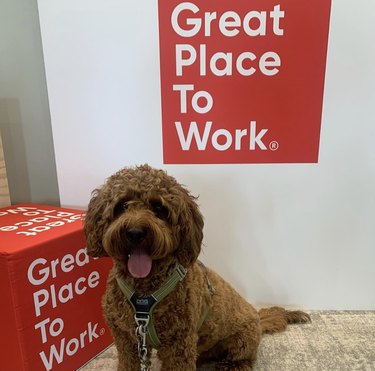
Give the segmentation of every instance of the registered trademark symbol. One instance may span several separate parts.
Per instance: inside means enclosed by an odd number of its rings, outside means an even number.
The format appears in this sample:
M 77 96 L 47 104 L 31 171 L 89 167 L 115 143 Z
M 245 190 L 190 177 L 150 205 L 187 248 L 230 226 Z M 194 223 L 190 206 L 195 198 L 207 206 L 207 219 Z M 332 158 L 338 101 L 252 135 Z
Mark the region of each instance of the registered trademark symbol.
M 105 328 L 101 328 L 99 332 L 100 335 L 103 335 L 105 332 Z
M 276 141 L 271 141 L 269 145 L 269 149 L 273 151 L 276 151 L 279 147 L 279 143 Z

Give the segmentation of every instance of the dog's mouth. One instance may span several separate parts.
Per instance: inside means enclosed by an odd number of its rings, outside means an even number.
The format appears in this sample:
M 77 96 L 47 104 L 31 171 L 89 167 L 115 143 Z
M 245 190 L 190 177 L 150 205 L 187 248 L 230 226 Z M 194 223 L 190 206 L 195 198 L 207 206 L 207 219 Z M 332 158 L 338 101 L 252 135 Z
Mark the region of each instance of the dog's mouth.
M 146 247 L 142 246 L 136 246 L 132 248 L 132 249 L 128 257 L 127 267 L 129 272 L 133 278 L 146 278 L 150 274 L 152 267 L 152 259 L 148 252 Z

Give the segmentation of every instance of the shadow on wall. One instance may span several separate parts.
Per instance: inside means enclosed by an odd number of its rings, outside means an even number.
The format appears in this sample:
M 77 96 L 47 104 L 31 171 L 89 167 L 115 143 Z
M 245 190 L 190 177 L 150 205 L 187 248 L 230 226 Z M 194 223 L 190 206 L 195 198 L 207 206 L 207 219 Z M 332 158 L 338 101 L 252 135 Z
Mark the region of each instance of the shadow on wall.
M 2 141 L 0 135 L 0 207 L 2 207 L 10 205 L 10 201 L 8 183 L 6 170 L 4 158 Z
M 31 193 L 26 154 L 25 141 L 24 137 L 21 113 L 19 101 L 13 98 L 5 98 L 0 100 L 0 131 L 2 138 L 5 162 L 7 170 L 7 172 L 10 196 L 12 203 L 22 202 L 22 200 L 31 200 Z

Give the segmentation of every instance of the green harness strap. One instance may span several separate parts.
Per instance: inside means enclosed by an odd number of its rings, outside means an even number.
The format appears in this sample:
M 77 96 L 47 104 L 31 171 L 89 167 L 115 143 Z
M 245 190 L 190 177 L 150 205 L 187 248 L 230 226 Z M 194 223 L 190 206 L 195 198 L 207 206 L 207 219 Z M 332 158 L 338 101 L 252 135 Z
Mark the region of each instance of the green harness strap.
M 212 298 L 215 294 L 215 290 L 216 291 L 214 287 L 211 283 L 208 277 L 208 274 L 206 266 L 200 261 L 198 259 L 198 262 L 197 262 L 205 272 L 206 279 L 208 288 Z M 197 330 L 199 330 L 203 324 L 210 310 L 210 307 L 207 305 L 204 309 L 198 322 L 197 326 Z
M 153 322 L 152 313 L 155 306 L 173 291 L 177 284 L 185 278 L 187 271 L 183 266 L 177 265 L 173 273 L 161 288 L 160 288 L 151 295 L 147 297 L 143 297 L 136 294 L 132 288 L 128 286 L 122 278 L 115 277 L 120 289 L 131 304 L 135 312 L 135 316 L 139 316 L 148 319 L 147 332 L 147 337 L 151 347 L 157 349 L 162 345 L 157 335 L 155 327 Z M 207 306 L 203 311 L 197 325 L 198 331 L 204 322 L 211 307 Z M 213 297 L 215 291 L 206 274 L 209 291 Z M 199 262 L 202 267 L 205 268 L 203 264 Z
M 123 279 L 116 277 L 117 282 L 121 290 L 132 306 L 136 314 L 145 315 L 149 317 L 147 336 L 151 346 L 156 349 L 160 347 L 161 343 L 157 335 L 152 318 L 152 312 L 157 303 L 163 300 L 168 294 L 172 292 L 176 285 L 183 280 L 186 275 L 187 271 L 183 266 L 177 265 L 173 273 L 161 288 L 160 288 L 148 297 L 140 297 L 127 285 Z

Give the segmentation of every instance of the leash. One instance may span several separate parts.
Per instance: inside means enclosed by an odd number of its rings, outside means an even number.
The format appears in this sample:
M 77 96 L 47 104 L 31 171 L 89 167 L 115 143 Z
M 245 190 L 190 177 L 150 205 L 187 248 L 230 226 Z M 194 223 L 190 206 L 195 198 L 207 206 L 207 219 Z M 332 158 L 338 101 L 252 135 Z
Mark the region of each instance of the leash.
M 150 320 L 146 319 L 139 320 L 135 317 L 136 322 L 137 326 L 135 332 L 137 340 L 138 346 L 138 354 L 140 362 L 140 371 L 150 371 L 151 362 L 147 347 L 146 341 L 147 333 L 147 328 L 149 321 Z

